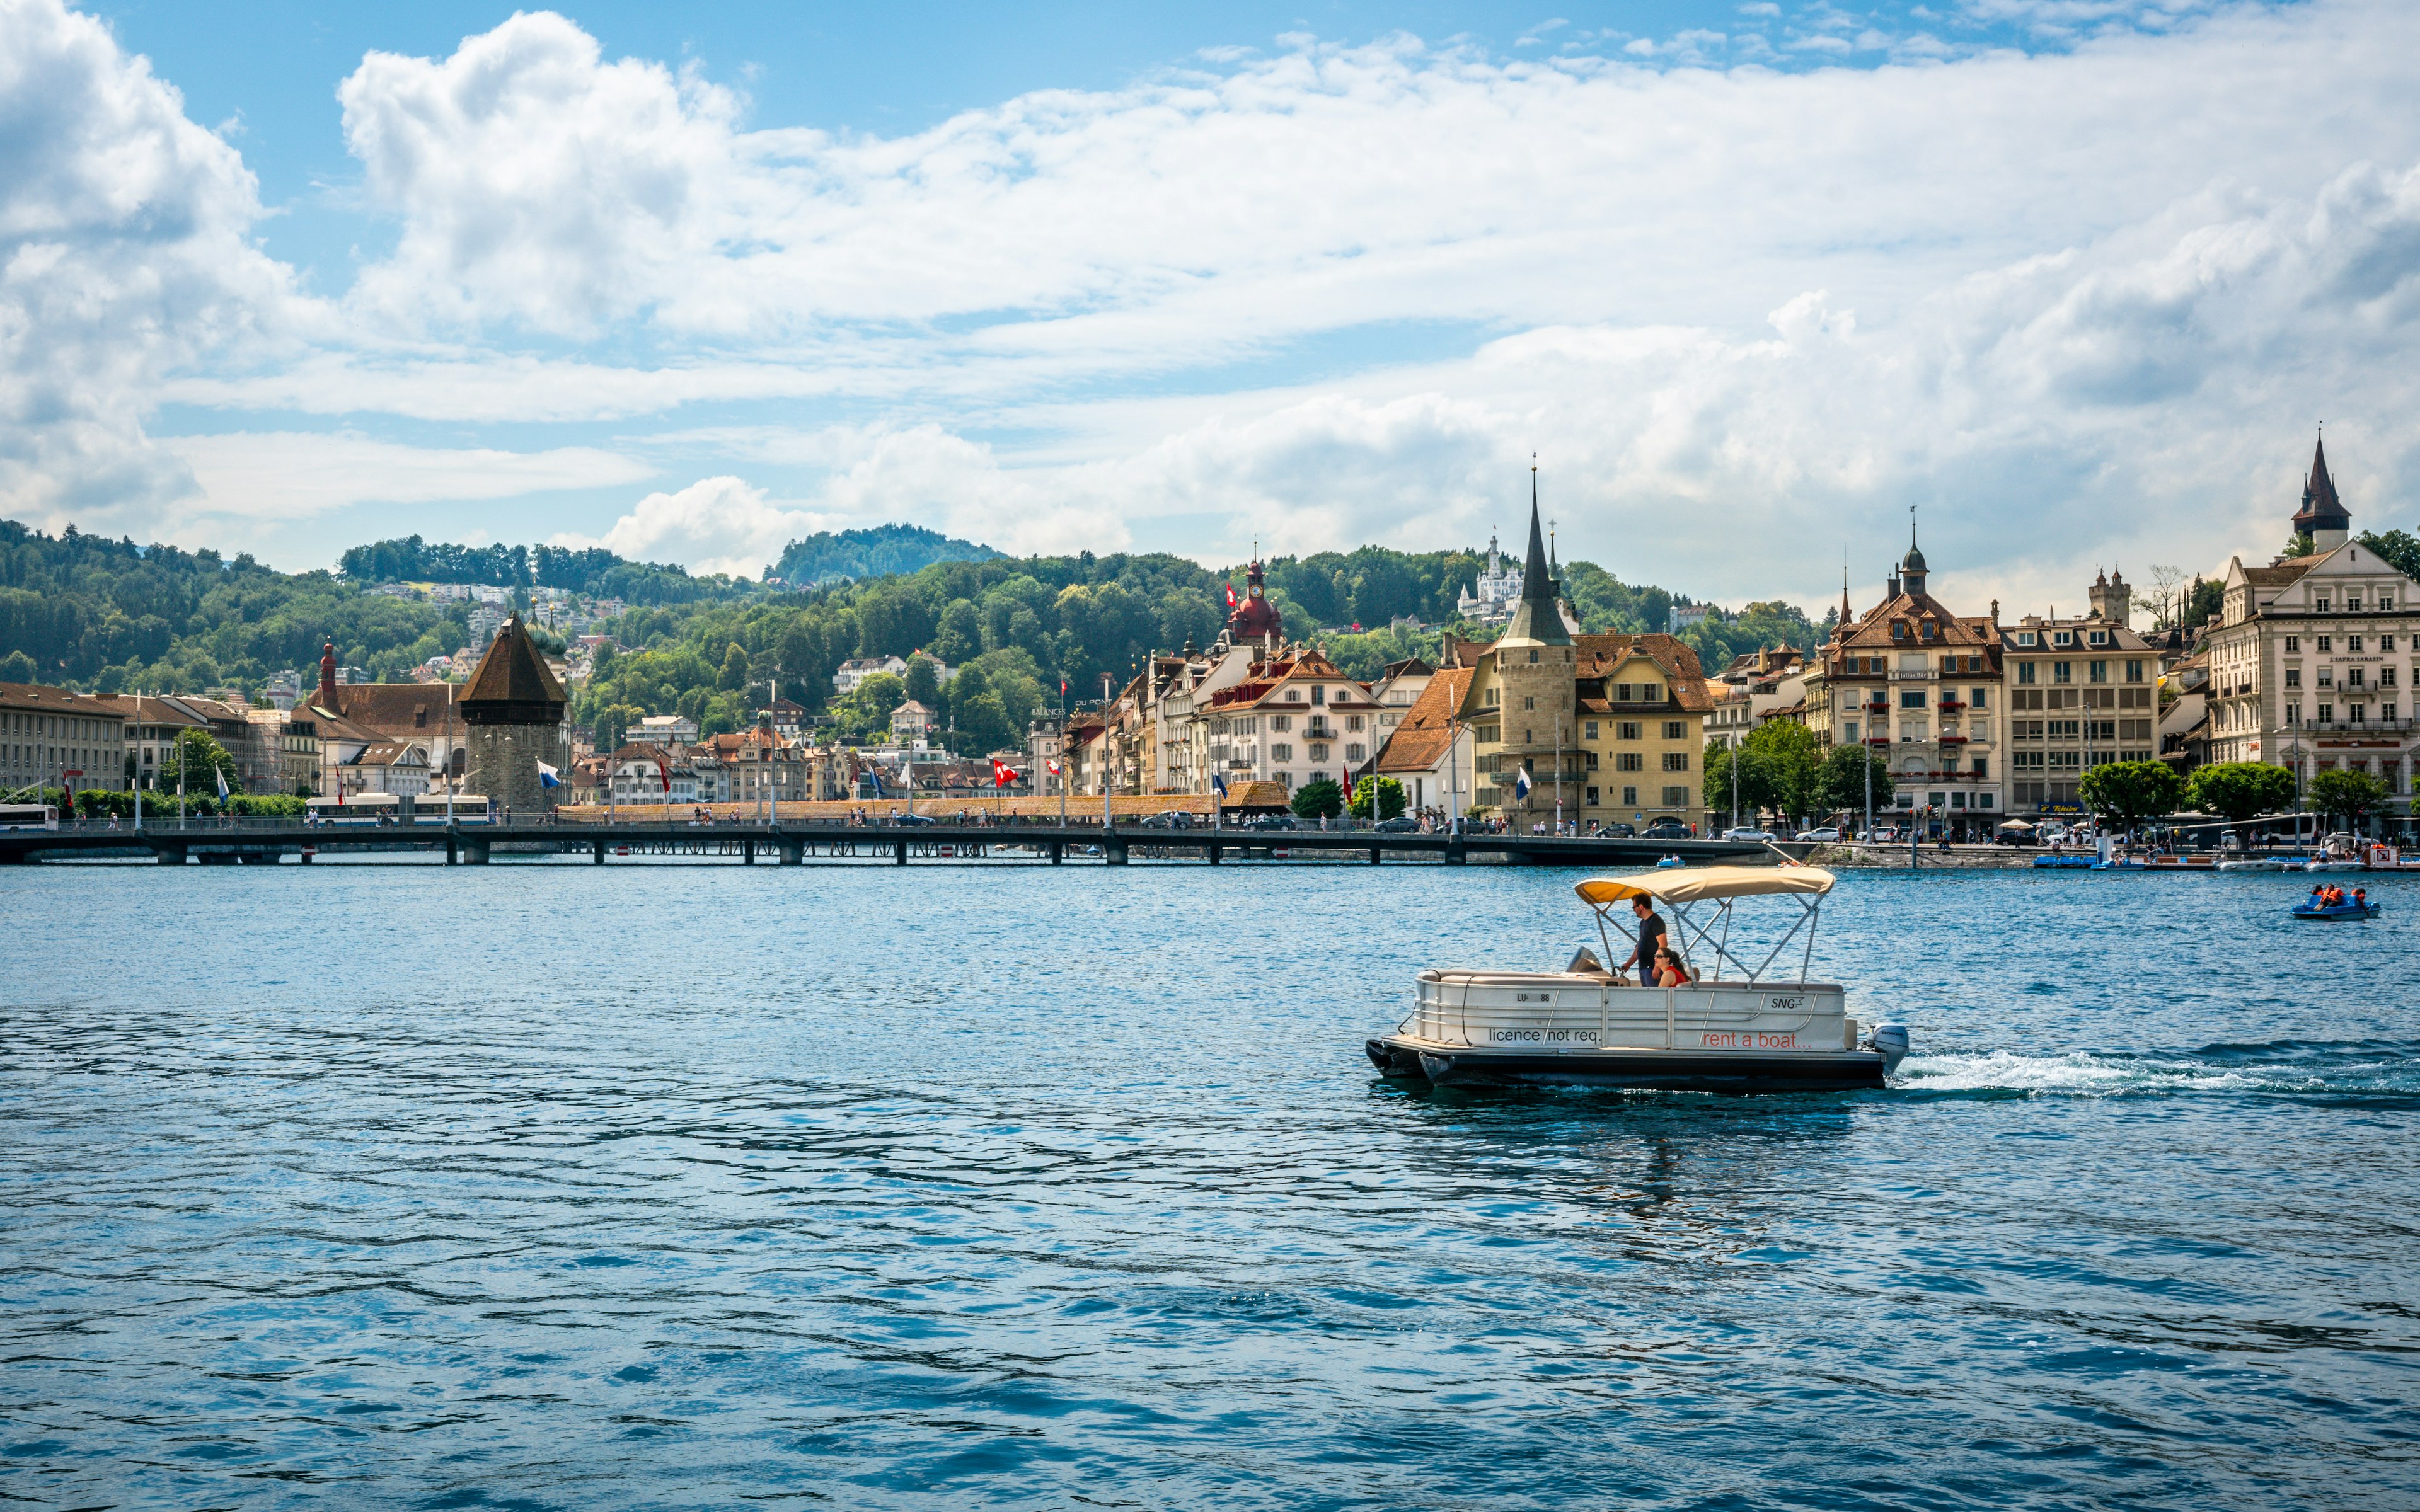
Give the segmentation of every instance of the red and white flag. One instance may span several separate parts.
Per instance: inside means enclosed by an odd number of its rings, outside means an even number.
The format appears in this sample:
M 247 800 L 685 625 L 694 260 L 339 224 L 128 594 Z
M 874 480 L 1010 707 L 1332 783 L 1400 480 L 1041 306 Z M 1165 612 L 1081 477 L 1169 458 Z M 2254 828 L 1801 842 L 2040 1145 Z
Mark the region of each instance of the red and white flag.
M 1062 764 L 1056 759 L 1051 759 L 1047 762 L 1048 775 L 1057 776 L 1062 774 Z
M 1016 780 L 1018 775 L 1014 768 L 995 758 L 991 763 L 994 772 L 996 787 L 1003 787 L 1011 784 Z
M 1225 584 L 1225 606 L 1232 610 L 1238 606 L 1239 600 L 1232 583 Z

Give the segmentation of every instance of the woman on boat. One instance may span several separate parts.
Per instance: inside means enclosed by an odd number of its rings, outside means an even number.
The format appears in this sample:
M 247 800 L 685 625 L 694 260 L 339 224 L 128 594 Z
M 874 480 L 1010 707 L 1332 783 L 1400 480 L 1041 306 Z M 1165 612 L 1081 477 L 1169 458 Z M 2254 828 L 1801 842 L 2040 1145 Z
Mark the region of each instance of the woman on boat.
M 1659 948 L 1655 953 L 1656 985 L 1668 988 L 1687 985 L 1692 980 L 1689 970 L 1668 945 Z

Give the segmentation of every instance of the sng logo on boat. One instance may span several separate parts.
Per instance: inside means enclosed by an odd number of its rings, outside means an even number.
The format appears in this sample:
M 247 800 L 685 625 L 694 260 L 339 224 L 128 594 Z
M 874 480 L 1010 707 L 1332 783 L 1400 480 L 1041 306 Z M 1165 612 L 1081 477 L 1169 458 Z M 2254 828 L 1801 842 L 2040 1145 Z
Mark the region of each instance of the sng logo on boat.
M 1768 997 L 1765 1011 L 1770 1014 L 1803 1013 L 1805 998 L 1800 995 L 1774 995 Z

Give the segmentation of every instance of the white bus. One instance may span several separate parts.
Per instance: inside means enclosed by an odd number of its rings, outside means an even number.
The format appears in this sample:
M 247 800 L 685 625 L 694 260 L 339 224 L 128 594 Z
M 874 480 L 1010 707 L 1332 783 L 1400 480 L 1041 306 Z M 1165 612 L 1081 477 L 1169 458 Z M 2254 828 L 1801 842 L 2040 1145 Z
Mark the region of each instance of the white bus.
M 54 807 L 42 804 L 0 804 L 0 831 L 27 830 L 56 830 L 58 826 L 57 810 Z
M 306 811 L 312 823 L 322 825 L 379 825 L 395 823 L 403 812 L 401 797 L 391 794 L 361 794 L 345 796 L 314 797 L 306 800 Z

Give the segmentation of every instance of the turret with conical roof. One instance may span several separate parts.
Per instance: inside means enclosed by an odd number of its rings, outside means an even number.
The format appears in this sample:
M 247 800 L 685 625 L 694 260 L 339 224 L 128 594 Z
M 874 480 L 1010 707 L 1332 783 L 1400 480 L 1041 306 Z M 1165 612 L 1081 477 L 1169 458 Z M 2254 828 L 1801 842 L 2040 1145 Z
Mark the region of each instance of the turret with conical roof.
M 1905 593 L 1911 595 L 1920 595 L 1925 593 L 1928 574 L 1927 563 L 1916 543 L 1916 526 L 1911 522 L 1911 545 L 1901 562 L 1900 578 Z
M 2316 551 L 2326 552 L 2345 544 L 2350 535 L 2350 517 L 2342 505 L 2328 471 L 2322 436 L 2315 445 L 2314 460 L 2302 497 L 2302 508 L 2291 519 L 2295 532 L 2311 535 Z

